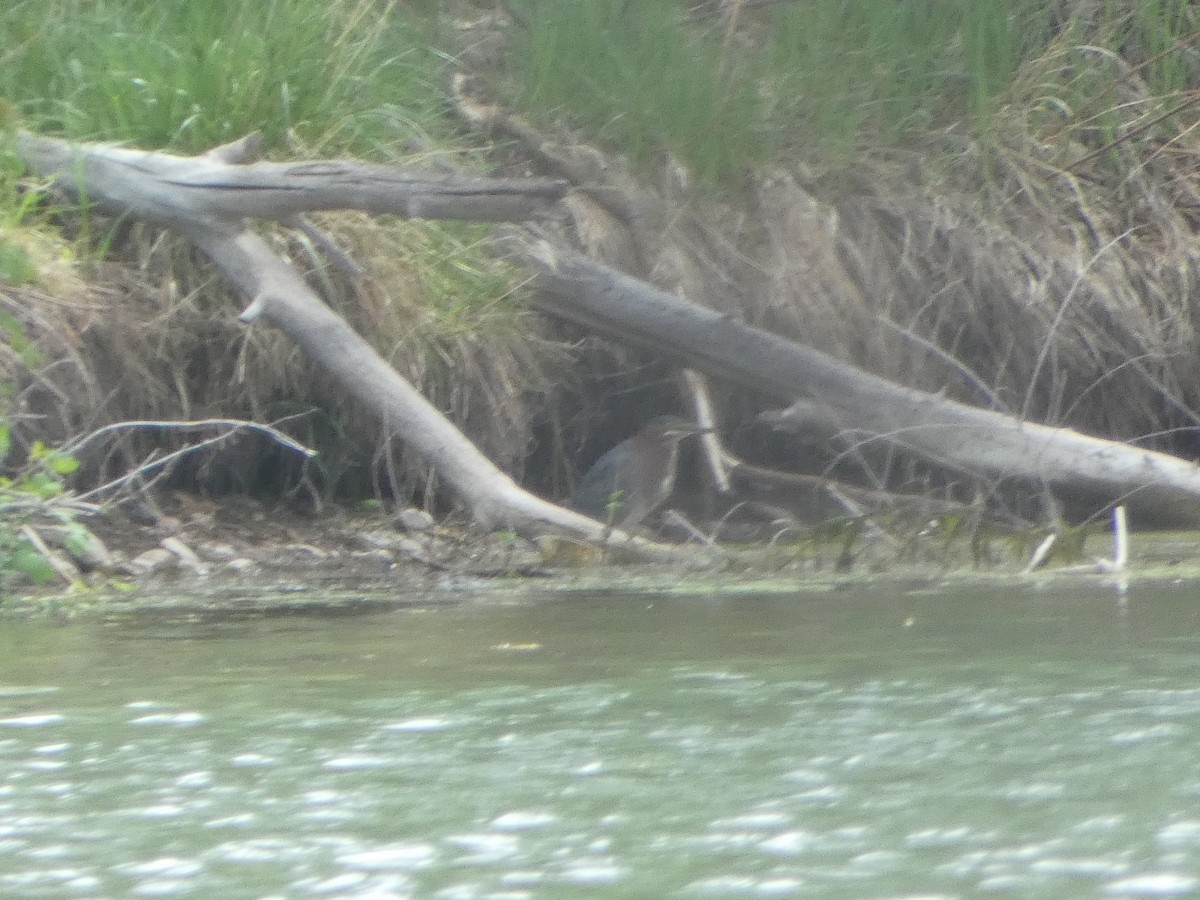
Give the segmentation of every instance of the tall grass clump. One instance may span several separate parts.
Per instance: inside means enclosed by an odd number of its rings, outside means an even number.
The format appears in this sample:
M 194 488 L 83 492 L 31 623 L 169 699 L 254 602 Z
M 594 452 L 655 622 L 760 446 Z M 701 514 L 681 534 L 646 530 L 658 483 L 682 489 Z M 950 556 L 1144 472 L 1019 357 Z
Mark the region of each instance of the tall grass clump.
M 757 129 L 761 122 L 754 79 L 741 74 L 743 60 L 725 67 L 720 33 L 687 27 L 686 5 L 673 0 L 590 0 L 584 4 L 554 0 L 522 0 L 518 46 L 511 55 L 520 87 L 522 103 L 599 135 L 636 161 L 645 162 L 664 149 L 676 154 L 705 182 L 732 176 L 764 158 Z
M 985 136 L 998 98 L 1003 95 L 1020 65 L 1050 40 L 1047 4 L 1033 0 L 908 0 L 880 3 L 869 0 L 849 0 L 839 3 L 780 3 L 766 32 L 763 51 L 770 102 L 763 115 L 772 123 L 781 150 L 834 159 L 843 155 L 924 140 L 931 131 L 962 124 Z
M 1135 4 L 1105 4 L 1101 6 L 1101 18 L 1095 30 L 1110 36 L 1109 44 L 1134 66 L 1152 94 L 1163 97 L 1195 89 L 1200 83 L 1200 55 L 1196 48 L 1196 40 L 1200 35 L 1200 10 L 1192 0 L 1146 0 Z
M 426 126 L 439 115 L 435 60 L 410 19 L 393 13 L 396 3 L 377 0 L 265 0 L 259 4 L 228 0 L 15 0 L 0 11 L 0 34 L 4 35 L 0 95 L 18 106 L 27 127 L 81 139 L 127 140 L 140 145 L 195 153 L 261 128 L 270 146 L 277 146 L 291 130 L 309 147 L 364 151 L 395 140 L 394 124 L 400 119 Z
M 733 25 L 687 17 L 692 3 L 675 0 L 597 0 L 586 4 L 523 0 L 521 44 L 514 57 L 524 103 L 606 138 L 638 161 L 657 151 L 669 150 L 707 180 L 731 176 L 770 159 L 797 154 L 847 165 L 847 154 L 901 144 L 966 120 L 972 130 L 986 132 L 997 101 L 1023 63 L 1053 37 L 1048 3 L 1032 0 L 853 0 L 772 4 L 766 13 L 749 10 Z
M 1200 54 L 1188 39 L 1200 33 L 1200 8 L 1188 0 L 1102 3 L 1031 0 L 810 0 L 745 7 L 733 22 L 698 14 L 695 0 L 595 0 L 589 3 L 513 0 L 519 19 L 512 63 L 520 103 L 546 119 L 576 126 L 643 163 L 669 151 L 706 181 L 732 178 L 762 164 L 801 160 L 825 170 L 855 168 L 867 154 L 901 148 L 937 151 L 945 135 L 955 135 L 949 146 L 989 147 L 1005 141 L 997 119 L 1025 71 L 1071 45 L 1092 56 L 1108 54 L 1134 70 L 1144 94 L 1165 102 L 1200 84 Z M 1109 110 L 1122 104 L 1120 91 L 1107 96 L 1120 74 L 1109 76 L 1092 60 L 1065 73 L 1072 84 L 1048 84 L 1046 94 L 1071 115 L 1092 114 L 1094 128 L 1110 126 Z

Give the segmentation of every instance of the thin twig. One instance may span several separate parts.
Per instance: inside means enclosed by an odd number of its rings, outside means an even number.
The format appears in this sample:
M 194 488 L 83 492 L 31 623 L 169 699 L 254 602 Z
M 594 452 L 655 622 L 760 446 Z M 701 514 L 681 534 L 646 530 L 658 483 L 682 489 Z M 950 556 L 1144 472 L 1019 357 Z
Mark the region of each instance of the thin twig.
M 80 500 L 116 492 L 149 473 L 160 470 L 175 460 L 192 453 L 224 442 L 243 430 L 257 431 L 266 434 L 282 445 L 299 453 L 308 458 L 316 456 L 316 452 L 269 425 L 239 420 L 211 419 L 182 422 L 158 421 L 127 421 L 106 426 L 93 432 L 68 446 L 65 452 L 73 453 L 94 439 L 104 434 L 135 427 L 192 430 L 204 427 L 222 426 L 230 429 L 219 435 L 201 441 L 142 464 L 118 478 L 79 495 Z
M 61 448 L 63 453 L 73 455 L 92 441 L 111 433 L 139 428 L 173 430 L 194 430 L 213 427 L 223 427 L 231 429 L 217 439 L 225 439 L 242 430 L 256 431 L 267 435 L 283 446 L 299 453 L 306 457 L 318 456 L 317 451 L 311 449 L 270 425 L 237 419 L 204 419 L 179 421 L 165 420 L 129 420 L 104 426 Z
M 1031 557 L 1024 570 L 1024 574 L 1032 573 L 1037 568 L 1044 563 L 1050 551 L 1056 545 L 1058 538 L 1058 532 L 1050 532 L 1037 546 L 1031 556 Z
M 82 501 L 75 497 L 69 495 L 52 498 L 48 500 L 41 499 L 0 503 L 0 516 L 12 513 L 37 512 L 44 512 L 61 510 L 88 515 L 94 515 L 102 511 L 99 505 Z
M 972 385 L 988 402 L 992 409 L 1007 411 L 1005 404 L 991 388 L 968 366 L 930 340 L 919 335 L 914 332 L 881 315 L 877 321 L 936 356 L 967 379 Z
M 1128 562 L 1128 534 L 1126 512 L 1124 505 L 1117 505 L 1112 512 L 1114 554 L 1112 560 L 1102 559 L 1094 560 L 1099 571 L 1109 574 L 1123 573 Z
M 336 267 L 340 269 L 353 280 L 357 281 L 365 276 L 365 270 L 325 232 L 303 215 L 298 214 L 281 220 L 281 224 L 294 229 L 305 235 Z

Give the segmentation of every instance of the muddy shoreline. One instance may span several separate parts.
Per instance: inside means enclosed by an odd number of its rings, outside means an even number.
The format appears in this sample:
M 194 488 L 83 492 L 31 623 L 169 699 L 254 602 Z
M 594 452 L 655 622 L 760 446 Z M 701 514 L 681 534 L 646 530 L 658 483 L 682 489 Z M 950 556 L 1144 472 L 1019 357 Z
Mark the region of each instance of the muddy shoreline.
M 283 615 L 347 615 L 380 610 L 476 603 L 553 602 L 610 592 L 654 595 L 820 594 L 870 586 L 894 588 L 898 596 L 956 585 L 1010 583 L 1019 590 L 1038 591 L 1081 579 L 1119 597 L 1132 585 L 1149 582 L 1193 585 L 1200 581 L 1200 536 L 1192 532 L 1133 534 L 1129 567 L 1120 573 L 1088 572 L 1077 562 L 1057 559 L 1033 572 L 1026 571 L 1018 553 L 986 564 L 970 564 L 931 541 L 924 552 L 903 557 L 865 545 L 850 568 L 838 567 L 834 552 L 812 545 L 696 548 L 695 556 L 677 565 L 633 564 L 591 547 L 528 542 L 510 533 L 481 534 L 452 519 L 439 524 L 412 511 L 400 514 L 371 507 L 327 507 L 318 514 L 240 497 L 207 500 L 175 492 L 163 498 L 157 522 L 140 522 L 118 509 L 86 523 L 112 553 L 113 566 L 84 573 L 76 584 L 19 585 L 0 600 L 0 618 L 102 618 L 116 622 L 126 617 L 225 621 Z M 1087 540 L 1081 559 L 1095 561 L 1111 549 L 1102 534 Z M 144 571 L 136 563 L 153 553 L 162 563 Z M 184 547 L 191 559 L 165 547 Z

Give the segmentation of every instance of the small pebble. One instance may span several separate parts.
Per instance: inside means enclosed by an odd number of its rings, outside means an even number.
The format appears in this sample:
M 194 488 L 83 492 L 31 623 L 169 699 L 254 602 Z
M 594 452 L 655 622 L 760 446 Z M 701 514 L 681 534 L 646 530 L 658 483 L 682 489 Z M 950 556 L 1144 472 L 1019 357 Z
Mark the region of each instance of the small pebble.
M 173 567 L 178 561 L 178 557 L 169 550 L 160 547 L 148 550 L 133 558 L 128 565 L 135 575 L 147 575 L 166 568 Z
M 399 511 L 394 518 L 395 523 L 404 530 L 415 532 L 427 530 L 435 524 L 431 515 L 426 511 L 412 507 Z

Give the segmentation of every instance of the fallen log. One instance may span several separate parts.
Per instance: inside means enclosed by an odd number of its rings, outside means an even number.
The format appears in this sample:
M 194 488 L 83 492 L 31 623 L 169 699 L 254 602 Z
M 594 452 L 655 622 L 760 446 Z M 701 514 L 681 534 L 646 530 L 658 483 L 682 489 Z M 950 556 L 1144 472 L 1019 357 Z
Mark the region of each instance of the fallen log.
M 580 255 L 520 236 L 502 241 L 500 250 L 536 271 L 537 305 L 545 312 L 625 341 L 668 353 L 713 377 L 729 380 L 789 403 L 804 398 L 805 417 L 815 402 L 841 428 L 891 442 L 945 466 L 985 478 L 1021 478 L 1065 489 L 1101 508 L 1121 503 L 1128 507 L 1135 523 L 1200 525 L 1200 467 L 1184 459 L 1063 428 L 1034 423 L 895 384 L 828 355 L 689 302 Z
M 524 220 L 547 203 L 560 199 L 568 188 L 562 180 L 539 178 L 489 178 L 415 171 L 352 160 L 323 160 L 285 163 L 252 161 L 260 151 L 261 137 L 256 133 L 193 158 L 143 151 L 110 144 L 76 144 L 23 132 L 18 137 L 18 149 L 25 162 L 44 174 L 55 176 L 59 187 L 86 191 L 87 201 L 164 224 L 187 226 L 201 221 L 230 222 L 246 218 L 283 219 L 311 211 L 354 208 L 373 215 L 392 214 L 409 218 L 445 218 L 495 222 Z

